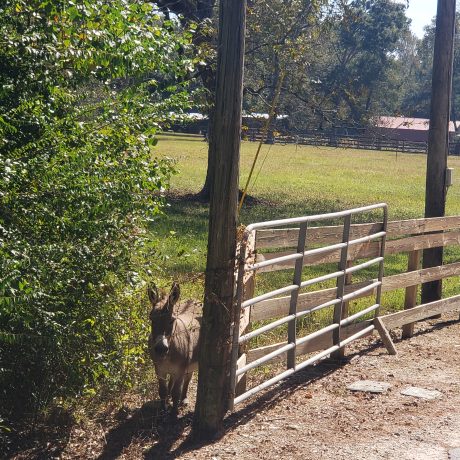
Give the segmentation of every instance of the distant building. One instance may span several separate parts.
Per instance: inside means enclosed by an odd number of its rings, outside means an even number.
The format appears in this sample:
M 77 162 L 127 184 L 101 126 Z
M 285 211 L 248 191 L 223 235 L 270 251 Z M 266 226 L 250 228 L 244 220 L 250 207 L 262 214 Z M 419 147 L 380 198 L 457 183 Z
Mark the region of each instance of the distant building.
M 394 140 L 418 142 L 428 142 L 429 119 L 402 117 L 396 117 L 383 116 L 375 118 L 373 131 L 377 134 L 388 139 Z M 453 122 L 450 122 L 449 130 L 449 134 L 452 138 L 455 134 L 455 126 Z
M 179 132 L 198 134 L 205 134 L 208 129 L 208 115 L 197 112 L 189 112 L 191 113 L 174 114 L 176 121 L 171 126 L 171 130 Z M 243 131 L 250 129 L 261 129 L 265 126 L 266 121 L 269 117 L 269 113 L 259 113 L 253 112 L 249 113 L 243 112 L 242 119 Z M 271 128 L 274 130 L 285 130 L 288 117 L 289 116 L 281 114 L 276 116 L 276 119 L 272 121 Z

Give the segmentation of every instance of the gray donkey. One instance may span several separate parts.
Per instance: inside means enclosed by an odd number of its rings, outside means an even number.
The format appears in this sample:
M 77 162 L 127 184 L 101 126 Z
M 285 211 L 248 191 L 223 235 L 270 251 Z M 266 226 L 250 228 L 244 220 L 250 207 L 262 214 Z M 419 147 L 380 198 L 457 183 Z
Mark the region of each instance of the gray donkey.
M 188 403 L 187 396 L 188 388 L 193 372 L 198 369 L 198 350 L 200 325 L 201 317 L 196 316 L 197 311 L 201 312 L 201 304 L 191 300 L 179 303 L 180 289 L 178 284 L 174 283 L 169 294 L 160 296 L 155 286 L 149 287 L 147 291 L 152 307 L 150 315 L 151 325 L 151 332 L 148 342 L 149 353 L 153 361 L 159 384 L 159 394 L 162 406 L 164 410 L 171 395 L 173 403 L 173 412 L 177 414 L 179 407 Z M 166 380 L 169 374 L 169 382 Z

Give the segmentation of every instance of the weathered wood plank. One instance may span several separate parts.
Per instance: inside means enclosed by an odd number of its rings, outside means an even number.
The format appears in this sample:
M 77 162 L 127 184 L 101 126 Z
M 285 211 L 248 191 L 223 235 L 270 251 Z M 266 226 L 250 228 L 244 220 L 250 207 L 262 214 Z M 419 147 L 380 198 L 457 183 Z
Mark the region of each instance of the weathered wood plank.
M 429 248 L 460 244 L 460 232 L 446 232 L 448 233 L 430 234 L 404 238 L 397 240 L 387 241 L 385 248 L 386 255 L 419 250 Z M 351 261 L 366 258 L 377 257 L 379 254 L 380 242 L 368 242 L 361 244 L 353 245 L 349 248 L 348 259 Z M 335 263 L 339 261 L 341 252 L 340 250 L 333 250 L 326 253 L 308 255 L 304 257 L 304 266 L 312 266 L 327 263 Z M 272 265 L 263 267 L 257 270 L 258 273 L 269 272 L 293 268 L 296 261 L 289 260 L 279 262 Z M 257 254 L 256 258 L 256 262 L 261 262 L 292 254 L 295 252 L 293 250 L 273 253 L 263 254 Z
M 333 336 L 331 331 L 304 343 L 296 346 L 296 356 L 298 356 L 314 352 L 328 348 L 333 345 Z M 288 342 L 284 342 L 257 348 L 247 351 L 247 364 L 268 354 L 285 345 Z M 345 339 L 363 330 L 372 324 L 372 321 L 364 321 L 357 323 L 341 328 L 341 340 Z M 278 362 L 286 360 L 286 353 L 279 355 L 272 360 L 271 363 Z
M 250 323 L 250 309 L 246 309 L 242 311 L 240 316 L 239 333 L 241 336 L 244 333 Z
M 413 285 L 406 288 L 405 296 L 404 309 L 409 309 L 415 307 L 417 303 L 417 297 L 418 285 Z M 409 253 L 408 262 L 408 272 L 418 270 L 420 265 L 421 251 L 414 251 Z M 402 338 L 408 338 L 412 337 L 414 330 L 414 323 L 403 325 Z
M 383 278 L 382 292 L 386 292 L 420 284 L 424 282 L 456 276 L 460 275 L 460 262 L 456 263 L 404 273 Z M 287 315 L 289 311 L 289 296 L 267 300 L 254 305 L 251 309 L 251 321 L 258 321 L 270 319 L 275 317 Z M 298 298 L 298 311 L 306 310 L 310 308 L 336 298 L 336 288 L 332 288 L 308 293 L 300 294 Z M 375 280 L 365 282 L 352 284 L 345 287 L 345 294 L 350 293 L 374 282 Z M 367 295 L 374 295 L 375 293 L 371 291 Z
M 380 317 L 376 317 L 374 320 L 374 325 L 378 332 L 382 341 L 384 344 L 387 350 L 390 355 L 396 355 L 397 353 L 396 349 L 389 333 Z
M 344 312 L 343 297 L 345 293 L 346 280 L 344 276 L 342 276 L 337 278 L 336 285 L 337 298 L 342 300 L 334 306 L 333 318 L 333 322 L 339 326 L 336 330 L 333 331 L 333 341 L 334 345 L 340 345 L 341 337 L 341 322 Z M 346 270 L 348 263 L 348 254 L 349 246 L 345 245 L 341 250 L 341 254 L 339 263 L 338 270 L 343 272 Z M 343 243 L 347 243 L 350 238 L 351 215 L 345 217 L 344 221 L 342 241 Z M 339 349 L 330 356 L 334 359 L 342 359 L 345 355 L 345 349 Z
M 342 308 L 342 315 L 341 319 L 343 319 L 347 318 L 349 314 L 349 310 L 350 302 L 344 302 Z M 352 283 L 352 273 L 348 273 L 345 277 L 345 282 L 344 293 L 345 295 L 345 291 L 346 287 L 351 285 Z M 339 350 L 338 354 L 339 359 L 343 359 L 345 357 L 346 353 L 346 347 L 344 347 Z M 353 262 L 349 261 L 347 261 L 347 263 L 346 268 L 350 268 L 353 266 Z
M 243 292 L 242 301 L 252 298 L 254 296 L 255 284 L 255 271 L 248 271 L 244 273 L 243 280 Z M 245 262 L 246 266 L 254 264 L 255 258 L 255 230 L 249 234 L 246 246 L 246 255 Z M 240 332 L 240 335 L 242 335 L 251 321 L 250 316 L 250 309 L 245 309 L 242 313 L 240 317 L 240 324 L 239 328 Z
M 452 297 L 432 302 L 418 306 L 408 310 L 405 310 L 381 317 L 382 320 L 387 329 L 393 329 L 402 326 L 411 322 L 419 321 L 445 312 L 460 310 L 460 294 Z
M 252 310 L 251 315 L 252 321 L 259 321 L 281 316 L 287 315 L 289 311 L 289 296 L 285 296 L 277 298 L 263 301 L 251 307 Z M 328 301 L 336 298 L 336 287 L 298 295 L 298 311 L 303 311 L 321 304 Z M 345 293 L 349 293 L 372 283 L 370 282 L 366 282 L 362 283 L 356 283 L 345 287 Z
M 399 237 L 406 235 L 418 235 L 430 232 L 451 230 L 460 227 L 460 216 L 443 217 L 426 219 L 414 219 L 388 222 L 387 233 L 389 239 Z M 268 249 L 296 247 L 298 236 L 298 229 L 275 229 L 261 230 L 257 231 L 256 240 L 256 245 L 257 249 Z M 309 244 L 333 244 L 341 241 L 343 230 L 343 226 L 327 226 L 323 227 L 310 227 L 307 242 Z M 365 224 L 354 224 L 351 228 L 351 238 L 357 238 L 370 235 L 382 230 L 382 223 L 369 223 Z
M 460 275 L 460 262 L 455 262 L 457 263 L 447 264 L 442 266 L 418 270 L 390 276 L 383 279 L 382 290 L 385 292 L 416 285 L 433 280 L 446 278 Z
M 245 366 L 247 363 L 247 354 L 245 353 L 238 358 L 236 365 L 236 369 L 238 370 Z M 236 380 L 237 384 L 239 383 L 241 379 L 246 375 L 244 374 L 240 374 L 240 375 L 236 377 Z

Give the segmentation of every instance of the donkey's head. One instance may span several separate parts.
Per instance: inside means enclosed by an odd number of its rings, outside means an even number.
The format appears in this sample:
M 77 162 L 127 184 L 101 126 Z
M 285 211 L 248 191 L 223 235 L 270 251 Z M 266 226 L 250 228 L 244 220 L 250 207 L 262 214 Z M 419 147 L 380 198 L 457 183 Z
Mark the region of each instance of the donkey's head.
M 157 357 L 165 357 L 169 350 L 171 337 L 172 335 L 176 318 L 174 315 L 173 308 L 180 296 L 180 289 L 178 283 L 173 283 L 170 293 L 167 295 L 160 295 L 156 286 L 149 287 L 147 291 L 152 307 L 150 314 L 151 328 L 151 334 L 149 340 L 149 348 Z

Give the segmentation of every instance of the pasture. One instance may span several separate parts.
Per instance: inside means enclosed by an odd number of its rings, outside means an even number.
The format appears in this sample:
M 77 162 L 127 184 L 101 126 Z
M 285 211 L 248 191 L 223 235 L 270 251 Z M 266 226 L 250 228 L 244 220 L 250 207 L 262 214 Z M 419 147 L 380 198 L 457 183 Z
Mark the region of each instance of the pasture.
M 423 217 L 424 207 L 426 156 L 422 154 L 412 154 L 290 145 L 264 145 L 254 172 L 255 183 L 249 187 L 250 201 L 243 207 L 239 221 L 246 225 L 253 222 L 329 212 L 380 202 L 388 203 L 390 220 Z M 157 240 L 154 250 L 161 258 L 161 266 L 152 267 L 153 275 L 166 287 L 174 279 L 180 280 L 184 298 L 188 296 L 200 299 L 203 293 L 203 275 L 206 259 L 207 229 L 207 205 L 182 197 L 198 192 L 204 181 L 207 163 L 207 146 L 202 137 L 196 136 L 164 134 L 160 136 L 154 153 L 158 156 L 166 156 L 175 160 L 178 173 L 172 178 L 169 205 L 166 211 L 167 216 L 157 225 L 151 226 Z M 257 143 L 242 142 L 241 158 L 240 188 L 245 184 L 257 147 Z M 460 215 L 460 183 L 454 171 L 454 185 L 450 188 L 447 196 L 446 215 Z M 395 256 L 386 259 L 385 275 L 401 272 L 406 268 L 407 258 Z M 402 306 L 403 295 L 403 291 L 385 297 L 382 302 L 385 309 L 391 310 Z M 278 283 L 277 277 L 292 277 L 291 273 L 268 274 L 257 282 L 260 287 Z M 460 157 L 449 157 L 449 166 L 460 172 Z M 445 252 L 447 261 L 459 256 L 448 248 Z M 454 291 L 453 283 L 447 280 L 445 284 L 446 294 Z

